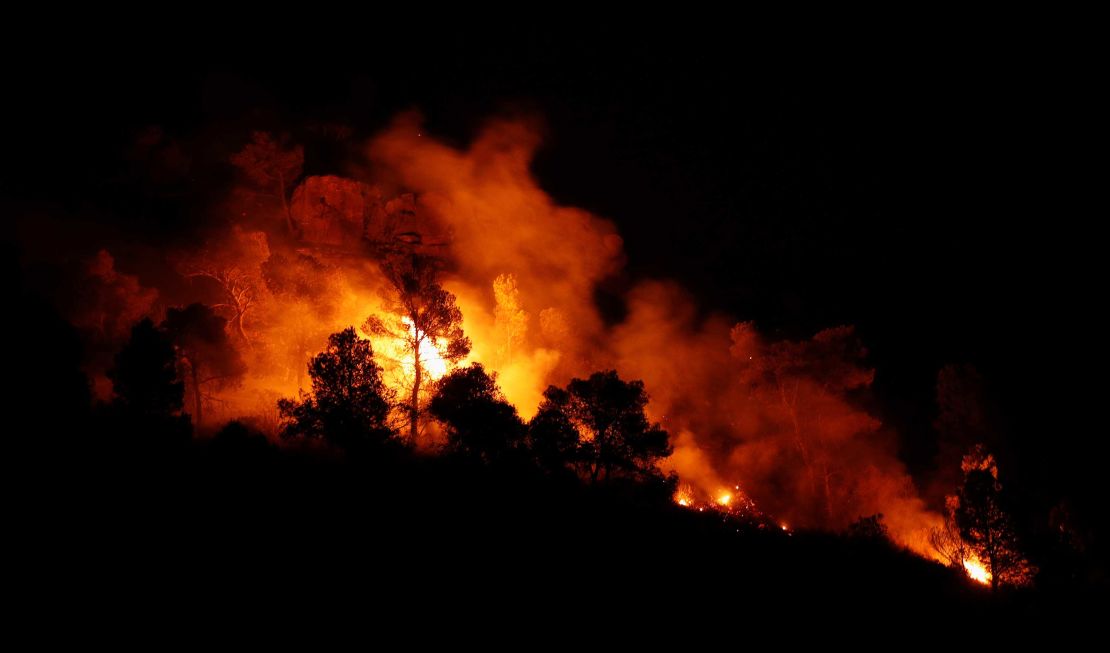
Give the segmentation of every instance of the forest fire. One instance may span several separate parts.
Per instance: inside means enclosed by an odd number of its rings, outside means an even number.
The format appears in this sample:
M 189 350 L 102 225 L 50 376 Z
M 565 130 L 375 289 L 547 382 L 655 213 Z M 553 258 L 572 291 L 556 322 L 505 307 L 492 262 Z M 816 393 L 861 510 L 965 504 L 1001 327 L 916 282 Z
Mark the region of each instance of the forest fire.
M 756 506 L 754 502 L 741 490 L 739 485 L 733 485 L 731 489 L 721 489 L 713 495 L 699 490 L 687 483 L 682 483 L 676 491 L 673 498 L 674 503 L 682 507 L 702 512 L 709 511 L 723 515 L 742 518 L 753 522 L 770 523 L 768 518 Z
M 231 226 L 210 231 L 205 245 L 173 252 L 176 269 L 164 270 L 158 257 L 102 251 L 91 258 L 70 315 L 92 345 L 86 368 L 104 400 L 112 399 L 106 371 L 135 321 L 147 316 L 174 337 L 194 425 L 202 434 L 237 419 L 275 438 L 283 426 L 273 415 L 276 401 L 310 389 L 304 371 L 332 335 L 353 325 L 369 338 L 394 399 L 390 408 L 392 424 L 407 424 L 407 442 L 434 452 L 444 445 L 427 410 L 438 381 L 474 362 L 491 372 L 504 398 L 525 422 L 558 397 L 547 391 L 605 368 L 643 382 L 645 411 L 674 448 L 659 470 L 676 473 L 682 483 L 672 499 L 681 507 L 757 520 L 771 527 L 842 531 L 862 515 L 881 515 L 891 541 L 932 559 L 926 533 L 942 520 L 919 496 L 877 419 L 853 398 L 868 389 L 875 374 L 852 327 L 835 327 L 798 340 L 771 339 L 750 323 L 702 312 L 683 289 L 669 282 L 642 281 L 621 298 L 627 314 L 615 323 L 599 312 L 594 291 L 622 265 L 622 241 L 612 223 L 579 209 L 557 205 L 538 185 L 528 168 L 539 138 L 526 122 L 492 122 L 466 151 L 424 137 L 415 118 L 404 115 L 364 148 L 369 168 L 358 178 L 312 176 L 301 179 L 303 151 L 258 134 L 231 161 L 245 177 L 220 207 Z M 600 431 L 584 419 L 574 423 L 580 444 L 597 448 Z M 184 281 L 150 288 L 116 264 L 151 279 L 179 276 Z M 981 565 L 963 562 L 969 574 L 981 583 L 989 576 Z M 578 471 L 593 478 L 609 473 L 596 467 Z
M 991 583 L 991 575 L 988 569 L 976 559 L 965 559 L 962 564 L 965 571 L 969 578 L 981 584 L 988 585 Z
M 12 530 L 34 624 L 105 623 L 76 599 L 72 619 L 48 599 L 102 593 L 103 585 L 163 589 L 170 600 L 147 600 L 156 612 L 221 619 L 211 597 L 232 596 L 231 615 L 273 603 L 236 595 L 236 586 L 254 587 L 287 607 L 364 586 L 416 622 L 461 624 L 468 633 L 501 616 L 525 647 L 538 634 L 611 625 L 624 640 L 670 627 L 744 647 L 771 633 L 900 645 L 923 631 L 959 643 L 964 629 L 1001 642 L 1012 616 L 1071 635 L 1105 595 L 1109 517 L 1097 495 L 1106 461 L 1097 451 L 1101 387 L 1085 380 L 1105 349 L 1097 302 L 1100 239 L 1085 237 L 1082 191 L 1099 187 L 1085 114 L 1097 111 L 1081 51 L 1045 65 L 1046 40 L 1025 29 L 957 29 L 918 44 L 880 29 L 874 47 L 831 27 L 827 47 L 790 23 L 801 43 L 756 44 L 726 21 L 669 20 L 662 30 L 619 30 L 589 19 L 555 30 L 383 17 L 366 24 L 311 7 L 240 27 L 202 15 L 203 29 L 155 19 L 126 43 L 89 26 L 38 20 L 42 33 L 13 41 L 1 205 L 5 292 Z M 39 57 L 54 42 L 83 56 Z

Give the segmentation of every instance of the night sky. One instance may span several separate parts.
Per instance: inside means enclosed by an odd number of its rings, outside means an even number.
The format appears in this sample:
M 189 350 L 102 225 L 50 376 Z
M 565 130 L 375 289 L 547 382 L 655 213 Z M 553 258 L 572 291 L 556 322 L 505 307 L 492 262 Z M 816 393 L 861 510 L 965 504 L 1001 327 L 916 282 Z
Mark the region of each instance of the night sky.
M 548 136 L 533 167 L 544 188 L 562 203 L 580 206 L 616 222 L 625 241 L 628 265 L 596 298 L 609 318 L 620 319 L 622 291 L 641 278 L 678 279 L 706 309 L 753 320 L 773 336 L 803 337 L 829 325 L 854 324 L 871 352 L 881 413 L 903 436 L 903 457 L 913 470 L 930 465 L 935 373 L 946 362 L 971 362 L 982 370 L 1020 475 L 1035 483 L 1081 492 L 1093 478 L 1095 383 L 1106 349 L 1096 313 L 1104 299 L 1097 269 L 1102 256 L 1092 195 L 1103 126 L 1096 127 L 1098 78 L 1080 49 L 986 31 L 862 41 L 846 37 L 798 44 L 792 40 L 751 41 L 746 34 L 704 25 L 683 34 L 620 35 L 599 27 L 588 33 L 501 29 L 462 33 L 402 23 L 357 34 L 316 32 L 308 39 L 291 30 L 270 39 L 202 46 L 155 30 L 129 39 L 96 34 L 66 43 L 73 55 L 7 69 L 2 194 L 9 211 L 46 207 L 60 215 L 95 217 L 155 240 L 186 231 L 191 195 L 139 197 L 126 182 L 125 148 L 137 129 L 157 124 L 186 143 L 209 143 L 249 128 L 302 131 L 310 124 L 343 123 L 353 127 L 353 141 L 368 138 L 400 110 L 418 108 L 431 133 L 463 146 L 488 116 L 505 113 L 539 116 Z M 305 174 L 342 171 L 349 153 L 309 147 Z M 196 183 L 217 194 L 228 173 L 200 165 Z

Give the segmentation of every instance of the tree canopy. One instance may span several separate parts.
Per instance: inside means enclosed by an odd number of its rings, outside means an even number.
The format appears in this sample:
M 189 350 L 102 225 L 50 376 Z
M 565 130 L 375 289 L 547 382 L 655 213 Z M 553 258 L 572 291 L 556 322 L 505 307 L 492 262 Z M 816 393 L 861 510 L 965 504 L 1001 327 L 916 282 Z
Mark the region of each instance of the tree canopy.
M 618 477 L 645 479 L 662 477 L 655 463 L 673 453 L 668 434 L 659 424 L 650 422 L 645 413 L 648 398 L 642 381 L 623 381 L 614 370 L 593 373 L 588 379 L 572 379 L 565 390 L 550 386 L 532 424 L 532 438 L 539 455 L 545 458 L 562 457 L 583 476 L 593 482 Z
M 128 341 L 117 355 L 107 374 L 113 385 L 114 397 L 111 406 L 115 422 L 125 440 L 139 444 L 140 450 L 150 446 L 177 445 L 188 441 L 191 431 L 188 417 L 180 414 L 184 401 L 184 383 L 178 379 L 176 351 L 168 335 L 156 327 L 149 318 L 144 318 L 133 327 Z
M 124 347 L 115 357 L 113 367 L 107 371 L 108 378 L 112 381 L 116 405 L 134 414 L 150 416 L 163 416 L 175 414 L 182 409 L 184 398 L 184 383 L 177 378 L 176 355 L 172 341 L 165 333 L 157 329 L 149 318 L 145 318 L 133 326 L 130 338 Z
M 976 445 L 963 460 L 964 481 L 958 492 L 954 515 L 961 537 L 970 549 L 991 574 L 991 586 L 996 589 L 1000 584 L 1013 585 L 1024 585 L 1031 581 L 1034 570 L 1019 548 L 1018 538 L 1009 514 L 1004 508 L 1001 484 L 998 480 L 998 468 L 994 458 L 983 445 Z
M 283 422 L 281 430 L 282 436 L 288 438 L 300 437 L 323 440 L 352 454 L 382 447 L 391 441 L 394 434 L 388 422 L 394 392 L 385 386 L 370 341 L 358 337 L 353 327 L 329 336 L 326 350 L 313 358 L 309 364 L 309 373 L 312 383 L 312 394 L 302 393 L 298 399 L 282 399 L 278 405 Z
M 525 428 L 514 406 L 508 403 L 497 386 L 495 374 L 487 373 L 481 364 L 475 364 L 455 370 L 436 382 L 436 391 L 429 404 L 429 413 L 444 425 L 447 432 L 449 450 L 470 457 L 492 463 L 500 462 L 522 452 L 524 442 Z
M 436 260 L 413 254 L 409 255 L 395 255 L 383 261 L 381 269 L 389 285 L 383 293 L 383 309 L 389 317 L 383 318 L 373 314 L 362 324 L 362 330 L 369 335 L 386 338 L 401 344 L 404 359 L 401 363 L 408 391 L 407 404 L 410 443 L 416 443 L 420 432 L 420 419 L 424 409 L 429 349 L 448 366 L 455 365 L 470 353 L 471 343 L 462 330 L 462 315 L 454 295 L 442 288 L 437 281 Z

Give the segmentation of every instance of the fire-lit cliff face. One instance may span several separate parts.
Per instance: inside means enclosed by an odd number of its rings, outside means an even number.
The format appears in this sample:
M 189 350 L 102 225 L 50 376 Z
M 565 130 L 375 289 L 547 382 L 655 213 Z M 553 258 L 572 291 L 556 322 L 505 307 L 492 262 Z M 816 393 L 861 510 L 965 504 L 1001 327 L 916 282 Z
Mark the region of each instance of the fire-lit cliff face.
M 246 363 L 246 372 L 203 388 L 207 424 L 241 417 L 272 433 L 276 425 L 275 401 L 307 387 L 305 365 L 332 332 L 366 323 L 369 316 L 406 325 L 404 318 L 385 309 L 389 286 L 378 267 L 384 256 L 418 256 L 439 262 L 438 280 L 456 297 L 472 347 L 464 359 L 449 362 L 444 343 L 428 337 L 419 347 L 419 365 L 430 380 L 443 375 L 450 366 L 476 360 L 495 372 L 505 395 L 526 419 L 534 414 L 546 386 L 613 367 L 624 377 L 643 379 L 652 398 L 648 411 L 670 432 L 675 451 L 664 466 L 681 477 L 678 504 L 724 510 L 757 510 L 792 528 L 842 529 L 860 517 L 882 513 L 894 539 L 927 555 L 926 532 L 941 519 L 926 509 L 895 452 L 893 435 L 863 406 L 873 375 L 862 346 L 851 327 L 835 327 L 798 341 L 775 341 L 750 324 L 700 310 L 682 288 L 665 281 L 643 281 L 626 296 L 628 315 L 620 324 L 606 324 L 593 301 L 599 283 L 622 268 L 622 240 L 612 223 L 581 209 L 559 205 L 540 187 L 530 170 L 540 133 L 526 121 L 492 121 L 466 149 L 451 147 L 422 132 L 418 118 L 406 114 L 364 146 L 365 165 L 344 175 L 302 177 L 294 146 L 261 141 L 253 165 L 270 150 L 282 155 L 233 190 L 199 242 L 163 253 L 170 274 L 117 266 L 108 250 L 91 261 L 82 279 L 86 300 L 71 307 L 71 315 L 89 337 L 116 344 L 127 331 L 108 316 L 161 316 L 166 307 L 203 301 L 228 320 L 229 341 Z M 373 337 L 389 383 L 402 390 L 411 387 L 415 363 L 396 342 Z M 108 392 L 102 359 L 91 364 L 102 397 Z M 161 285 L 139 279 L 173 279 Z

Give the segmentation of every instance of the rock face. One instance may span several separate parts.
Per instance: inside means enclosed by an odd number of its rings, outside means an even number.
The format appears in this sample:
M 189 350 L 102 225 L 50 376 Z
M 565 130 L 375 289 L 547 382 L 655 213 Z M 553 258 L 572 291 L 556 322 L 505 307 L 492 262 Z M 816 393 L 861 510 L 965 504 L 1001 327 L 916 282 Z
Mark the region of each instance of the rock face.
M 336 176 L 312 176 L 306 178 L 294 191 L 290 206 L 293 220 L 299 231 L 302 242 L 311 244 L 353 248 L 358 246 L 371 227 L 381 202 L 381 194 L 376 188 L 354 180 Z

